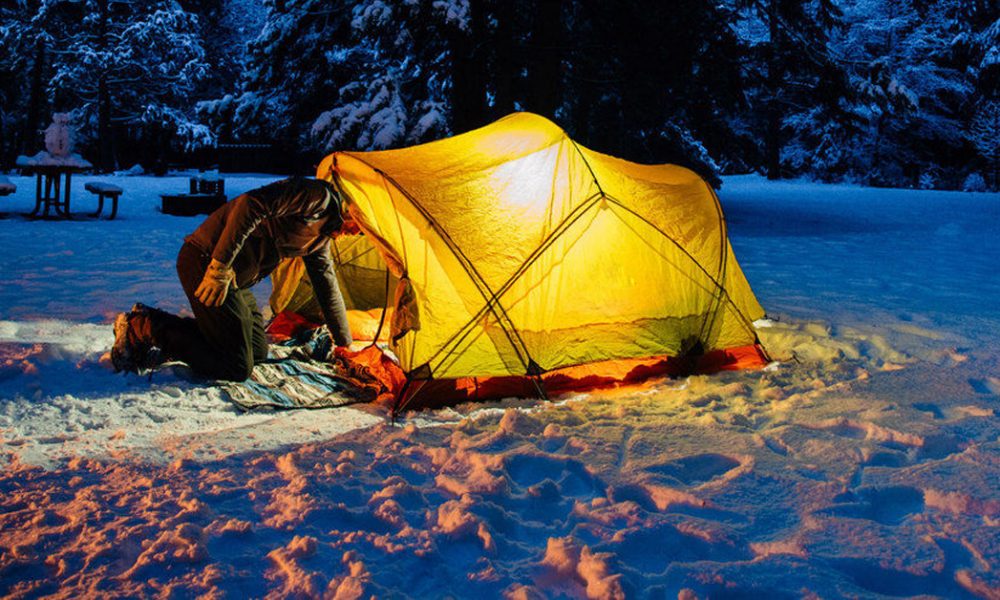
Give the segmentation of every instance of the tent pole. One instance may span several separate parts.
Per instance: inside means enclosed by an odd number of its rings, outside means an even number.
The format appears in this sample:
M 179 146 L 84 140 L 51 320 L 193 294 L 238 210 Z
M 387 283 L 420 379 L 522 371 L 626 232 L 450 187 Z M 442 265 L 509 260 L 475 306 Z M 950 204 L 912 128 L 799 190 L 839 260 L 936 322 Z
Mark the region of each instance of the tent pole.
M 755 335 L 755 344 L 762 355 L 766 362 L 770 363 L 774 361 L 768 352 L 767 352 L 766 348 L 760 340 L 758 336 Z
M 371 344 L 367 347 L 376 346 L 382 331 L 384 324 L 389 302 L 390 272 L 386 268 L 385 287 L 385 299 L 384 304 L 377 329 L 374 335 Z
M 403 387 L 398 395 L 395 403 L 391 412 L 391 416 L 392 424 L 395 425 L 397 417 L 420 392 L 428 380 L 426 379 L 415 379 L 408 373 Z M 409 393 L 413 381 L 419 381 L 420 385 L 411 393 Z
M 546 401 L 550 400 L 549 399 L 545 389 L 544 382 L 540 374 L 530 375 L 530 378 L 538 392 L 540 398 Z
M 404 384 L 400 391 L 396 397 L 392 408 L 390 412 L 391 422 L 393 426 L 396 424 L 396 420 L 403 403 L 403 399 L 408 391 L 413 380 L 409 373 L 407 375 Z

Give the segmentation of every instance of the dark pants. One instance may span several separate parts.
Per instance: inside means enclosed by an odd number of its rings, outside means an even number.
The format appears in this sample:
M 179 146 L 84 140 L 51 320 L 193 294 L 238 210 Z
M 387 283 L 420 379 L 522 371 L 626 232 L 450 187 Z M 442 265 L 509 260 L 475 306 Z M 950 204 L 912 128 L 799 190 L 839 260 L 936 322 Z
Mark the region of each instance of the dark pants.
M 210 255 L 186 242 L 178 253 L 177 266 L 178 276 L 192 308 L 195 318 L 187 318 L 171 315 L 157 315 L 152 328 L 154 342 L 168 358 L 185 362 L 198 374 L 215 379 L 242 381 L 249 377 L 255 364 L 267 358 L 268 346 L 262 318 L 253 295 L 249 290 L 231 288 L 223 304 L 217 307 L 209 307 L 200 302 L 194 294 L 211 260 Z

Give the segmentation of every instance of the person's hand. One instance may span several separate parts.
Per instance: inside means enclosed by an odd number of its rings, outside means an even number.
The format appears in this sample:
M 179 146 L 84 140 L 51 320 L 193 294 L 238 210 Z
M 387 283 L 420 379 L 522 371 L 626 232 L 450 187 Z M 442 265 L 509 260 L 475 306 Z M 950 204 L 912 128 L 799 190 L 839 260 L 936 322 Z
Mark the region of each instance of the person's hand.
M 331 355 L 331 359 L 336 359 L 347 360 L 360 353 L 352 350 L 348 347 L 342 346 L 334 346 Z
M 201 282 L 195 292 L 195 297 L 206 306 L 214 307 L 222 305 L 227 296 L 229 287 L 235 276 L 233 269 L 213 258 Z
M 350 347 L 344 346 L 334 346 L 329 353 L 327 361 L 336 364 L 340 364 L 344 366 L 349 367 L 355 363 L 357 357 L 364 353 L 365 349 L 357 350 L 351 350 Z

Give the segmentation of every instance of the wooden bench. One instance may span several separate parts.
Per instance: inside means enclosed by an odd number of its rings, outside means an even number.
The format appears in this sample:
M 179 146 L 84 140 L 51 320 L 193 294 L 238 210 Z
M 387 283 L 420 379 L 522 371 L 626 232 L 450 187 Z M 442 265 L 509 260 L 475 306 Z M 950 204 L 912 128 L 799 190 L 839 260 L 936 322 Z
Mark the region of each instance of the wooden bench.
M 105 197 L 112 199 L 112 208 L 109 216 L 109 220 L 113 220 L 116 216 L 118 208 L 118 201 L 119 197 L 123 192 L 122 188 L 108 183 L 100 182 L 90 182 L 85 184 L 86 190 L 97 195 L 99 204 L 97 210 L 90 216 L 98 218 L 103 210 Z
M 4 176 L 0 176 L 0 196 L 6 196 L 12 194 L 17 191 L 16 185 L 12 183 L 9 179 Z
M 7 196 L 16 192 L 16 185 L 11 182 L 4 176 L 0 175 L 0 197 Z M 0 218 L 6 218 L 8 214 L 4 212 L 0 212 Z

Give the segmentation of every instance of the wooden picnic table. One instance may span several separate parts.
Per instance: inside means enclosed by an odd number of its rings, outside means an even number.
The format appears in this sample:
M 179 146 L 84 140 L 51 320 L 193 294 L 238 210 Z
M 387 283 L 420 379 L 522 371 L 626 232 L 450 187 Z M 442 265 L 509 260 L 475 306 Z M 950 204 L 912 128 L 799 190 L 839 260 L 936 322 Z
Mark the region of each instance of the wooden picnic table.
M 35 208 L 26 216 L 33 217 L 40 216 L 48 218 L 50 207 L 57 217 L 67 218 L 71 217 L 70 206 L 72 175 L 83 171 L 93 166 L 88 162 L 80 158 L 61 159 L 52 157 L 45 153 L 40 153 L 34 157 L 18 157 L 16 164 L 25 175 L 35 175 L 36 183 Z

